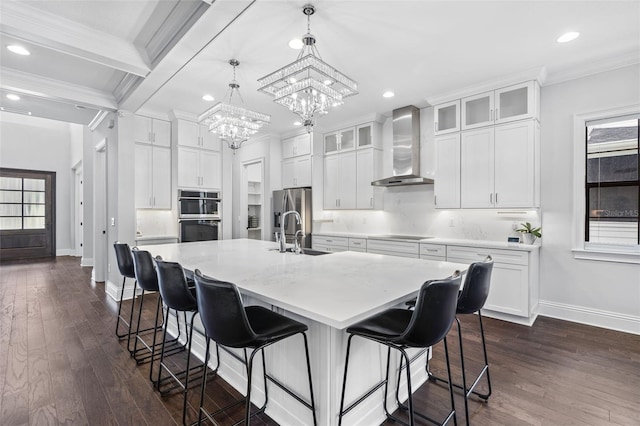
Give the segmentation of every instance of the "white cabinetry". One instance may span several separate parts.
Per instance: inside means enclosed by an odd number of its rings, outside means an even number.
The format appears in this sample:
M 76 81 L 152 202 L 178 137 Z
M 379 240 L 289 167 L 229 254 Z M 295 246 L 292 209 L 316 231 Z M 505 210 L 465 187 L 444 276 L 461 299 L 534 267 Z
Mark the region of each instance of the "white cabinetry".
M 437 105 L 434 108 L 434 135 L 440 135 L 460 131 L 460 100 L 453 101 Z
M 356 135 L 354 126 L 349 128 L 324 134 L 324 152 L 325 154 L 351 150 L 355 149 Z
M 207 127 L 191 121 L 176 119 L 174 123 L 174 135 L 177 140 L 177 165 L 178 175 L 177 184 L 179 188 L 205 190 L 220 190 L 222 183 L 221 171 L 222 167 L 220 147 L 220 142 L 217 136 L 208 132 Z
M 537 182 L 537 168 L 539 168 L 537 152 L 538 123 L 534 119 L 514 123 L 462 132 L 461 141 L 461 198 L 460 205 L 464 208 L 485 208 L 534 207 L 539 204 L 539 190 Z
M 439 261 L 447 261 L 446 245 L 440 244 L 420 243 L 420 259 L 432 260 Z
M 136 143 L 135 146 L 135 208 L 162 209 L 171 209 L 171 150 L 167 147 Z
M 455 133 L 436 137 L 435 141 L 436 151 L 436 177 L 434 185 L 434 203 L 436 208 L 460 208 L 460 183 L 461 173 L 460 133 Z
M 312 237 L 312 249 L 327 252 L 334 252 L 349 251 L 349 239 L 345 237 L 338 237 L 319 235 L 314 234 Z
M 311 186 L 311 156 L 307 155 L 298 157 L 282 160 L 282 179 L 284 188 L 303 187 L 307 187 Z
M 382 209 L 382 193 L 371 186 L 371 182 L 379 178 L 382 164 L 382 151 L 378 148 L 381 144 L 381 125 L 375 121 L 331 133 L 325 134 L 324 191 L 324 209 Z
M 420 258 L 420 250 L 419 243 L 399 241 L 379 240 L 369 238 L 367 241 L 367 252 L 370 253 L 382 254 L 395 256 L 413 258 Z
M 490 125 L 504 123 L 522 119 L 539 117 L 539 87 L 536 81 L 531 81 L 463 98 L 461 102 L 462 122 L 462 131 Z
M 537 266 L 537 252 L 469 247 L 447 246 L 447 261 L 465 263 L 483 261 L 487 255 L 491 255 L 494 262 L 489 295 L 483 309 L 521 317 L 526 317 L 530 320 L 534 319 L 538 303 Z
M 197 123 L 179 119 L 177 122 L 177 141 L 178 145 L 219 151 L 221 149 L 219 138 L 214 134 L 208 131 L 208 127 Z
M 171 143 L 171 123 L 167 121 L 152 118 L 138 115 L 134 115 L 134 142 L 141 143 L 151 144 L 158 146 L 170 147 Z
M 183 188 L 206 189 L 221 189 L 221 156 L 219 152 L 179 146 L 178 149 L 178 187 Z
M 282 182 L 283 188 L 308 187 L 312 186 L 312 158 L 311 154 L 312 148 L 312 134 L 305 133 L 294 137 L 286 139 L 282 141 Z
M 367 250 L 367 239 L 365 238 L 359 238 L 349 237 L 348 239 L 349 251 L 364 252 L 368 251 Z
M 351 151 L 325 157 L 324 172 L 324 209 L 356 209 L 356 153 Z

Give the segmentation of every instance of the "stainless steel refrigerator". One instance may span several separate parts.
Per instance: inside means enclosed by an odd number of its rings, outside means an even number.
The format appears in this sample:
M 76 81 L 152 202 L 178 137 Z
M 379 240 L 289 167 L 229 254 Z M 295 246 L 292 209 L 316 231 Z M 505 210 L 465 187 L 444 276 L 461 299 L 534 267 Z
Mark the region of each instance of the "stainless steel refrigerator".
M 285 227 L 286 242 L 292 244 L 297 230 L 301 230 L 304 237 L 302 243 L 302 247 L 307 248 L 311 248 L 312 210 L 312 205 L 311 188 L 294 188 L 292 189 L 278 190 L 273 192 L 272 203 L 272 223 L 273 227 L 272 232 L 272 239 L 275 240 L 274 235 L 276 232 L 280 234 L 283 224 Z M 300 215 L 302 220 L 301 224 L 297 224 L 295 216 L 290 214 L 285 219 L 286 223 L 282 224 L 281 219 L 285 211 L 296 210 Z

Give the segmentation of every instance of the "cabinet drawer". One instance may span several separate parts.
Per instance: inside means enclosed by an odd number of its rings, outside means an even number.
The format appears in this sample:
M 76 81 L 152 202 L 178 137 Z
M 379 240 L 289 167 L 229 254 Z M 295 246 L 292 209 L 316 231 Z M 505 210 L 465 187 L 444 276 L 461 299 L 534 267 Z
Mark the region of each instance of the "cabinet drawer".
M 420 243 L 420 254 L 421 258 L 430 257 L 442 257 L 441 261 L 446 259 L 446 245 L 436 244 Z
M 370 252 L 386 254 L 407 255 L 407 257 L 419 257 L 419 244 L 417 243 L 394 241 L 384 241 L 372 239 L 367 240 L 367 251 Z
M 321 246 L 329 246 L 338 248 L 342 248 L 344 250 L 348 250 L 349 246 L 348 238 L 344 237 L 336 237 L 324 236 L 312 235 L 312 241 L 314 249 L 316 245 Z
M 447 246 L 447 259 L 454 258 L 464 259 L 473 262 L 485 260 L 486 256 L 491 255 L 495 263 L 509 264 L 524 265 L 528 265 L 528 252 L 510 250 L 486 248 L 472 247 Z
M 367 245 L 367 240 L 364 238 L 349 238 L 349 250 L 354 251 L 365 251 L 366 253 Z

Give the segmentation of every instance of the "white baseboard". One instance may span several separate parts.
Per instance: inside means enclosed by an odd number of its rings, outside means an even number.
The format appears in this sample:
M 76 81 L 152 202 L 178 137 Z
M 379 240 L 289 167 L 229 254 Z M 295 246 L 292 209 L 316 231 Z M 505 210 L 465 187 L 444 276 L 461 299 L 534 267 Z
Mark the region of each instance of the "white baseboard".
M 75 249 L 56 249 L 56 256 L 75 256 L 76 254 Z
M 80 266 L 83 267 L 92 267 L 93 265 L 93 258 L 88 258 L 82 257 L 81 260 Z
M 640 316 L 622 314 L 601 310 L 588 308 L 572 305 L 540 300 L 539 305 L 539 315 L 570 321 L 593 326 L 610 329 L 633 334 L 640 335 Z
M 116 301 L 120 301 L 120 294 L 122 290 L 122 283 L 115 284 L 108 279 L 105 286 L 105 291 L 112 299 Z M 131 299 L 133 296 L 133 287 L 134 283 L 133 279 L 127 279 L 122 299 L 125 300 Z M 141 289 L 138 289 L 137 295 L 141 293 Z M 93 274 L 92 279 L 93 281 Z

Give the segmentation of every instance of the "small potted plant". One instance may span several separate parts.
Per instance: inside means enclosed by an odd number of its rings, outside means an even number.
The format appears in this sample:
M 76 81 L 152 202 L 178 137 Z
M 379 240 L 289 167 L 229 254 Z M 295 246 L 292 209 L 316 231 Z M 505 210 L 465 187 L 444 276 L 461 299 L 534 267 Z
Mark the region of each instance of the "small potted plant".
M 526 244 L 533 244 L 537 238 L 541 238 L 541 227 L 534 228 L 529 222 L 521 223 L 521 227 L 515 231 L 522 233 L 523 241 Z

